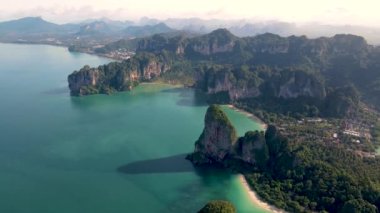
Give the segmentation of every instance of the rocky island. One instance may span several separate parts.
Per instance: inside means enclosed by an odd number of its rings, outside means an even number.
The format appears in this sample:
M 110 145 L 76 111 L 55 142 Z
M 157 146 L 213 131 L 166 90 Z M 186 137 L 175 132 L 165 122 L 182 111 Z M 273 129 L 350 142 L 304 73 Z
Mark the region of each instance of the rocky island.
M 237 134 L 235 129 L 223 111 L 217 105 L 213 105 L 208 108 L 205 118 L 205 126 L 203 131 L 199 138 L 195 144 L 195 150 L 193 154 L 186 157 L 191 160 L 195 165 L 212 164 L 223 164 L 224 160 L 228 158 L 233 152 L 232 151 L 237 139 Z
M 230 164 L 235 161 L 240 161 L 241 163 L 250 164 L 254 166 L 261 166 L 265 164 L 269 157 L 268 147 L 265 140 L 264 132 L 252 131 L 247 132 L 244 137 L 238 138 L 234 127 L 229 120 L 227 116 L 218 105 L 211 105 L 208 109 L 205 116 L 205 126 L 203 131 L 198 140 L 196 141 L 194 152 L 186 157 L 197 166 L 210 165 L 217 165 L 225 167 L 231 166 Z M 270 131 L 275 131 L 273 126 L 269 126 Z

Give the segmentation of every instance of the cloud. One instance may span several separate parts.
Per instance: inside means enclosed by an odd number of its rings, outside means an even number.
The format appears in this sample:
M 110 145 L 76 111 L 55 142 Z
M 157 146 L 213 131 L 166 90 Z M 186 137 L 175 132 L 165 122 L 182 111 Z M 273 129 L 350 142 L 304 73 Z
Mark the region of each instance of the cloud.
M 377 0 L 345 1 L 343 5 L 341 0 L 315 0 L 311 1 L 299 0 L 290 0 L 286 1 L 272 0 L 236 0 L 232 1 L 228 0 L 171 0 L 132 0 L 64 0 L 33 0 L 33 3 L 25 3 L 25 0 L 14 0 L 10 3 L 5 0 L 0 0 L 1 10 L 0 19 L 11 19 L 29 16 L 41 16 L 48 20 L 61 23 L 106 17 L 113 19 L 125 20 L 127 19 L 134 20 L 145 16 L 162 19 L 171 18 L 186 18 L 195 17 L 213 19 L 235 19 L 276 20 L 301 23 L 310 22 L 317 22 L 331 24 L 339 24 L 380 25 L 380 16 L 377 10 L 380 4 Z
M 77 22 L 90 19 L 97 19 L 105 17 L 111 17 L 116 19 L 120 19 L 133 18 L 126 15 L 130 13 L 127 9 L 121 8 L 113 10 L 97 10 L 90 6 L 84 6 L 77 8 L 64 6 L 66 7 L 37 7 L 32 9 L 14 12 L 15 13 L 1 13 L 4 14 L 0 19 L 13 18 L 20 18 L 30 16 L 40 16 L 47 20 L 59 23 Z
M 216 10 L 212 10 L 205 13 L 205 16 L 208 18 L 219 18 L 227 15 L 227 12 L 222 8 L 220 8 Z

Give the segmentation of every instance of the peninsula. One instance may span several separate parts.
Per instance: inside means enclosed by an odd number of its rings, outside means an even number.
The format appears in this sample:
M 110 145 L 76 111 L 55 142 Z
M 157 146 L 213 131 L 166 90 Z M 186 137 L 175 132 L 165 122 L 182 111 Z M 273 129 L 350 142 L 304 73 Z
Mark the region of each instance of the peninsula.
M 86 66 L 68 76 L 69 87 L 72 95 L 77 96 L 96 94 L 109 94 L 114 92 L 131 90 L 141 82 L 152 82 L 157 81 L 182 84 L 192 87 L 205 97 L 210 104 L 230 104 L 255 115 L 268 125 L 266 132 L 248 132 L 241 138 L 237 137 L 236 132 L 226 116 L 216 105 L 212 105 L 206 113 L 205 127 L 195 146 L 195 152 L 187 157 L 196 165 L 208 165 L 219 166 L 244 174 L 248 183 L 263 200 L 279 208 L 292 212 L 305 212 L 320 211 L 339 212 L 356 211 L 377 212 L 380 205 L 380 174 L 378 169 L 380 161 L 376 154 L 376 150 L 380 143 L 379 101 L 380 63 L 380 48 L 368 44 L 363 37 L 352 35 L 338 35 L 328 38 L 309 39 L 304 36 L 283 37 L 269 33 L 251 37 L 237 37 L 225 29 L 219 29 L 205 35 L 190 38 L 182 35 L 171 37 L 156 35 L 138 41 L 136 55 L 129 59 L 93 68 Z
M 380 194 L 373 185 L 377 180 L 379 174 L 377 168 L 380 164 L 380 161 L 364 161 L 356 156 L 335 147 L 328 147 L 322 144 L 313 144 L 297 143 L 282 135 L 275 126 L 269 125 L 266 132 L 252 131 L 247 132 L 243 137 L 237 138 L 236 133 L 227 116 L 218 105 L 212 105 L 208 108 L 205 118 L 205 127 L 199 138 L 195 143 L 195 151 L 186 157 L 196 166 L 214 166 L 223 167 L 232 171 L 242 173 L 250 186 L 256 191 L 261 198 L 278 207 L 290 212 L 307 212 L 318 211 L 341 212 L 377 212 L 378 198 L 372 199 Z M 368 180 L 362 178 L 363 173 Z M 328 159 L 334 159 L 330 163 Z

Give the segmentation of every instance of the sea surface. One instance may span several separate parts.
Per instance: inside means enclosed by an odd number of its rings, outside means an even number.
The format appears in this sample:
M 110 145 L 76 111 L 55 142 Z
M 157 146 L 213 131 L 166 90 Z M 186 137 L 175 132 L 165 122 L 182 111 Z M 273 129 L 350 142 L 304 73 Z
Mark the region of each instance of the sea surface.
M 97 66 L 110 60 L 86 54 L 71 53 L 61 47 L 34 45 L 0 44 L 0 212 L 9 213 L 119 213 L 132 212 L 136 213 L 175 212 L 195 212 L 211 199 L 225 199 L 234 203 L 239 212 L 265 212 L 252 204 L 237 176 L 220 171 L 204 171 L 194 169 L 190 163 L 184 159 L 186 154 L 193 151 L 194 145 L 202 130 L 204 117 L 207 107 L 192 90 L 161 84 L 145 84 L 130 92 L 125 92 L 112 95 L 97 95 L 85 97 L 70 97 L 67 85 L 67 75 L 85 65 Z M 259 125 L 242 114 L 223 107 L 237 129 L 239 134 L 243 135 L 245 131 L 259 129 Z

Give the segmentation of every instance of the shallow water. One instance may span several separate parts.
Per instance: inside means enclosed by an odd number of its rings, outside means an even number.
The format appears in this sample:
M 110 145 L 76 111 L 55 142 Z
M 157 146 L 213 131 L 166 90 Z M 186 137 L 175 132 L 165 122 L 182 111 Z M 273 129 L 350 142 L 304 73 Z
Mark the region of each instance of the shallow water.
M 132 91 L 107 96 L 99 95 L 84 97 L 70 97 L 67 87 L 67 75 L 86 64 L 94 66 L 108 62 L 110 60 L 89 55 L 69 53 L 66 49 L 58 47 L 35 45 L 0 44 L 0 180 L 0 212 L 26 212 L 30 213 L 51 212 L 59 213 L 68 212 L 196 212 L 210 199 L 227 199 L 234 203 L 240 212 L 263 212 L 251 203 L 237 176 L 218 171 L 196 171 L 188 161 L 184 160 L 184 155 L 192 151 L 194 142 L 202 132 L 204 116 L 207 106 L 199 103 L 192 90 L 157 84 L 145 84 Z M 245 131 L 261 128 L 258 124 L 240 113 L 224 107 L 229 117 L 237 128 L 241 136 Z

